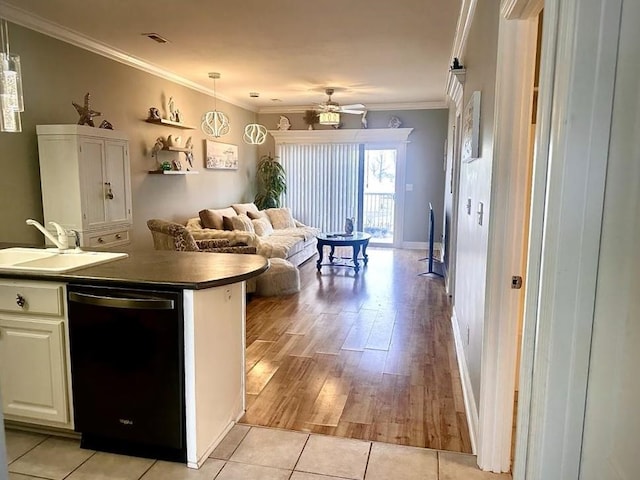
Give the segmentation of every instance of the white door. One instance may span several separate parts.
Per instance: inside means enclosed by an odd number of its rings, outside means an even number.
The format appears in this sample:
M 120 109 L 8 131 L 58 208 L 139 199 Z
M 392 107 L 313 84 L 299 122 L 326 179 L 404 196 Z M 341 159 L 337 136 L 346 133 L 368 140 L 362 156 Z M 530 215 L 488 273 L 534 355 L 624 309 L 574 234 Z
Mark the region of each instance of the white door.
M 29 419 L 54 421 L 64 423 L 68 421 L 66 380 L 65 371 L 65 356 L 63 338 L 63 322 L 59 320 L 52 321 L 42 320 L 17 320 L 0 316 L 0 363 L 4 368 L 0 369 L 0 388 L 2 392 L 3 412 L 8 417 L 17 417 L 25 422 Z
M 130 207 L 128 198 L 129 170 L 127 142 L 106 140 L 105 143 L 105 175 L 104 180 L 106 192 L 105 193 L 106 216 L 107 222 L 124 222 L 129 220 Z
M 609 152 L 594 318 L 580 476 L 583 480 L 628 480 L 640 478 L 640 457 L 637 450 L 640 437 L 640 377 L 637 372 L 640 365 L 640 300 L 637 278 L 640 267 L 640 251 L 637 246 L 640 235 L 640 219 L 637 208 L 640 203 L 640 98 L 640 31 L 636 28 L 640 18 L 640 2 L 625 0 L 623 5 Z
M 83 201 L 85 205 L 83 217 L 85 229 L 101 228 L 107 220 L 105 205 L 106 186 L 104 181 L 105 175 L 104 168 L 105 164 L 104 159 L 104 141 L 100 139 L 86 138 L 81 138 L 80 143 L 81 154 L 80 157 L 81 179 L 81 186 L 83 193 Z

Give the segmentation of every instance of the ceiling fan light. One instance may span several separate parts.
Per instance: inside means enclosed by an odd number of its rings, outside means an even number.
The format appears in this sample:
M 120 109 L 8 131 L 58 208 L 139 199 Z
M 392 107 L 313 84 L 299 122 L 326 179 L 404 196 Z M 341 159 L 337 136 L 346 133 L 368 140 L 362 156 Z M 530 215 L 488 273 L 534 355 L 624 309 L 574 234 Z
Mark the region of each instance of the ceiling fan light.
M 319 124 L 332 126 L 340 124 L 340 116 L 338 112 L 328 111 L 330 112 L 323 112 L 319 114 Z
M 248 124 L 245 128 L 243 139 L 247 144 L 258 145 L 263 144 L 266 140 L 267 130 L 265 126 L 258 124 Z

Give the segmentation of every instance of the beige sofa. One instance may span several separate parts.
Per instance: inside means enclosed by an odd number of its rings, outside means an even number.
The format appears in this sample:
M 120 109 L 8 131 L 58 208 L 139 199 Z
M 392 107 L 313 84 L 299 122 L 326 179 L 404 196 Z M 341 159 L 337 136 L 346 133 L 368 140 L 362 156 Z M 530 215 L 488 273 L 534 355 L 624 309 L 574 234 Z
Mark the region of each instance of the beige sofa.
M 206 209 L 201 211 L 199 217 L 188 219 L 186 226 L 196 240 L 215 239 L 228 239 L 231 245 L 245 244 L 256 248 L 257 253 L 268 258 L 282 258 L 297 266 L 309 259 L 317 252 L 317 237 L 319 229 L 305 225 L 292 218 L 288 209 L 268 209 L 260 212 L 252 202 L 247 204 L 235 204 L 230 207 L 222 209 Z

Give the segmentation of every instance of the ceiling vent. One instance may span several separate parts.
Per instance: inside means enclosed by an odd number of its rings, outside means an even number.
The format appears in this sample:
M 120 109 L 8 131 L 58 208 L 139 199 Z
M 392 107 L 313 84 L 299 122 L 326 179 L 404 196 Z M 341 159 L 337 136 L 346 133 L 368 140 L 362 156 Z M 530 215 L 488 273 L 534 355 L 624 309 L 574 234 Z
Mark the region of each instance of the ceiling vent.
M 163 44 L 168 43 L 168 40 L 156 33 L 150 32 L 152 33 L 142 33 L 141 35 L 145 36 L 154 41 L 158 43 Z

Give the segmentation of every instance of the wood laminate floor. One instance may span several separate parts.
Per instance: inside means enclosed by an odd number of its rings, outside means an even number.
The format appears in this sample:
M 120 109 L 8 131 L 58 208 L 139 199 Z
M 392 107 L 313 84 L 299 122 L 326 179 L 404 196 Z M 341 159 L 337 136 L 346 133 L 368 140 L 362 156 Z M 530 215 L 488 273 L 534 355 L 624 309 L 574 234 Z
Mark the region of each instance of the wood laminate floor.
M 315 258 L 300 267 L 301 290 L 298 294 L 280 297 L 253 297 L 247 306 L 247 409 L 243 423 L 367 440 L 469 453 L 471 449 L 450 319 L 451 307 L 441 279 L 416 276 L 426 268 L 419 251 L 369 248 L 369 265 L 356 275 L 352 268 L 323 267 L 321 274 L 316 271 Z

